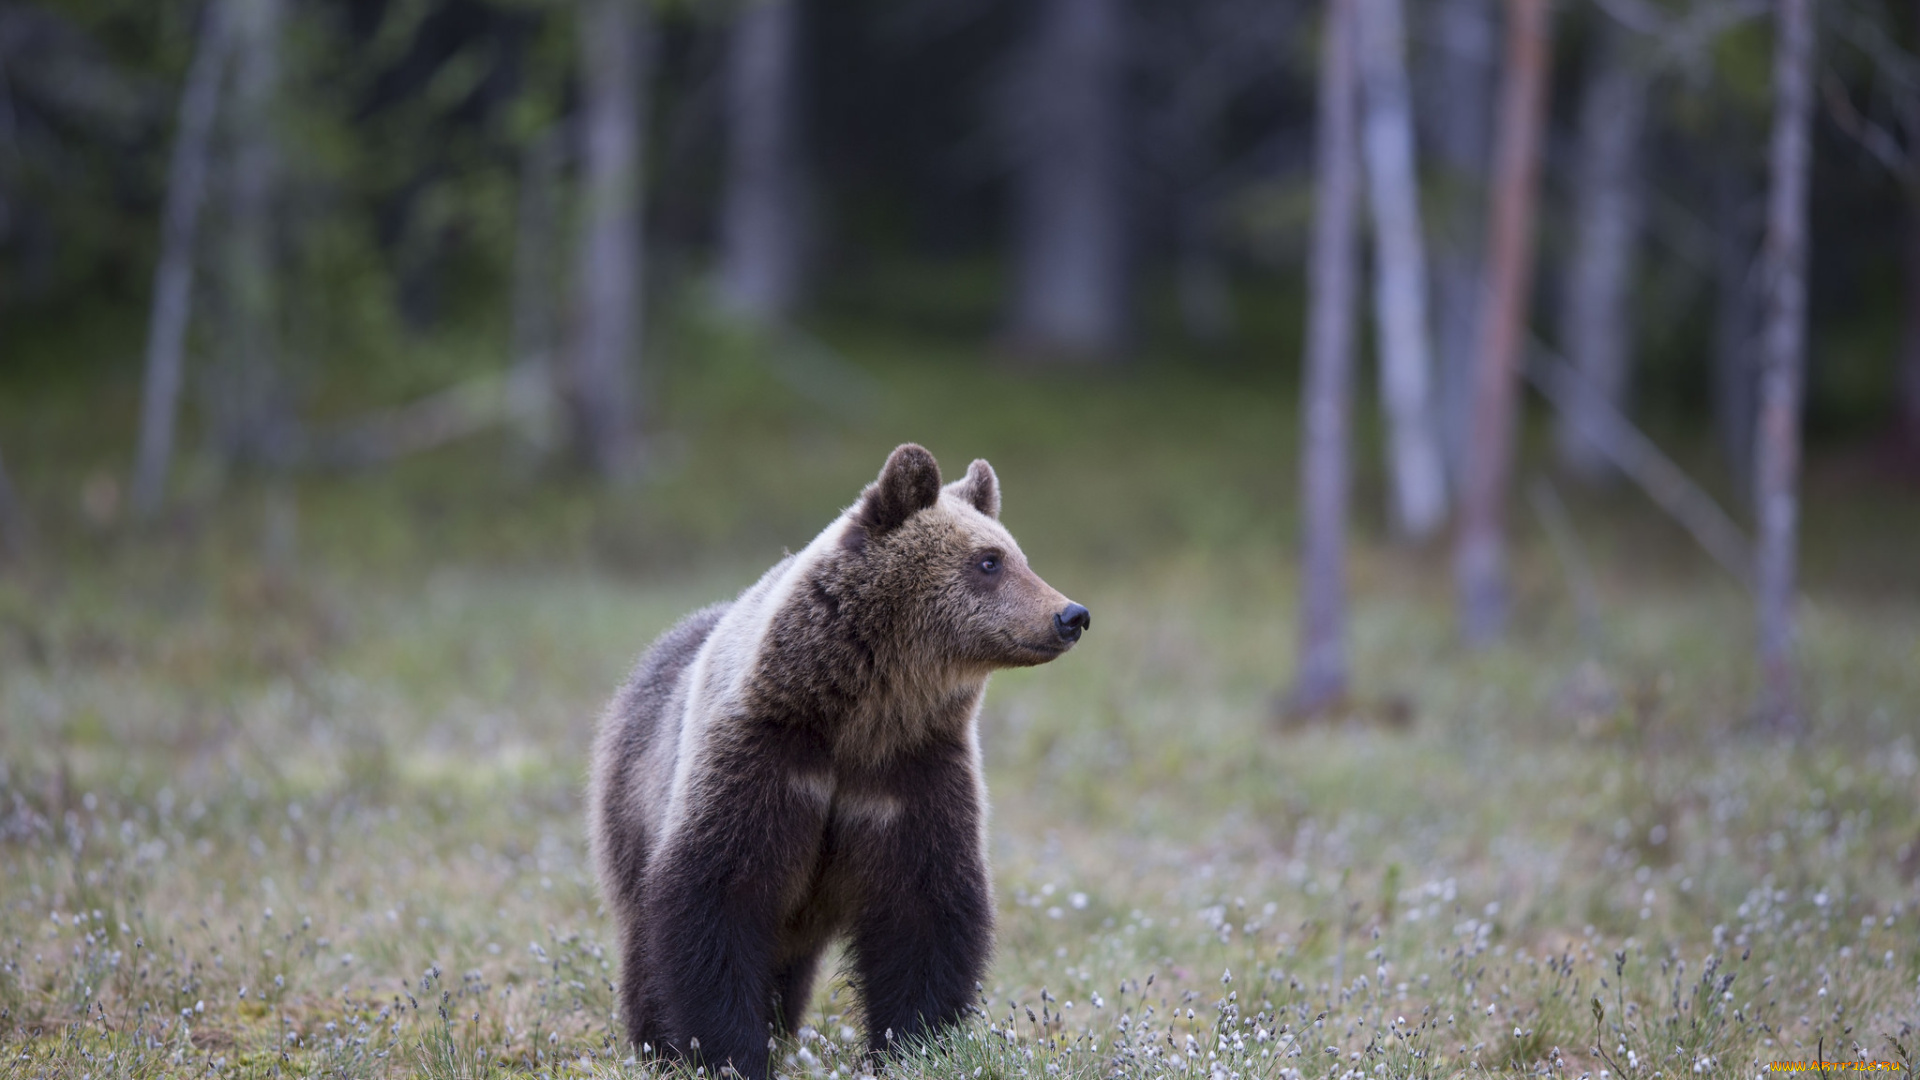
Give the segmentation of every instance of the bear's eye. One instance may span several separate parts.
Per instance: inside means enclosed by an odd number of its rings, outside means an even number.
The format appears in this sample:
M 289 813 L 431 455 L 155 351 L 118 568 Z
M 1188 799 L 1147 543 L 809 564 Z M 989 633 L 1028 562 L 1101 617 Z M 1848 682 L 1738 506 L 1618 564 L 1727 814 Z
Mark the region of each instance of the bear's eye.
M 982 573 L 991 575 L 999 571 L 1001 564 L 999 557 L 990 555 L 981 558 L 977 563 L 977 567 Z

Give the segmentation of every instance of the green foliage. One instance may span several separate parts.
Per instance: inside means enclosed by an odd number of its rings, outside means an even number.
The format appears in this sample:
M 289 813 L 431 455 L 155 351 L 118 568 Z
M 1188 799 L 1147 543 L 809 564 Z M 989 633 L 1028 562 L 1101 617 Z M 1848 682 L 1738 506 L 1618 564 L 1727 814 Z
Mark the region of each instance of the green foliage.
M 1724 92 L 1738 107 L 1756 116 L 1770 115 L 1773 92 L 1771 28 L 1765 19 L 1746 21 L 1718 39 L 1712 51 L 1715 73 Z
M 282 372 L 294 414 L 315 423 L 350 414 L 364 401 L 394 404 L 499 364 L 511 335 L 509 291 L 523 153 L 541 139 L 569 140 L 579 56 L 575 5 L 555 0 L 412 0 L 382 4 L 290 5 L 274 131 L 285 183 L 276 198 Z M 1006 140 L 983 116 L 1020 24 L 1015 5 L 994 0 L 965 31 L 881 4 L 822 9 L 807 41 L 808 189 L 817 210 L 815 313 L 828 320 L 903 322 L 971 345 L 993 339 L 1006 310 L 1004 177 L 984 164 Z M 87 90 L 18 130 L 19 145 L 0 160 L 0 201 L 22 226 L 0 229 L 0 312 L 9 322 L 6 369 L 47 372 L 15 337 L 21 325 L 80 336 L 102 321 L 131 327 L 124 344 L 74 352 L 91 371 L 118 373 L 135 361 L 150 291 L 177 100 L 204 5 L 189 1 L 70 0 L 40 6 L 67 28 L 50 69 Z M 1757 8 L 1683 58 L 1660 52 L 1678 42 L 1634 32 L 1630 47 L 1657 70 L 1647 164 L 1656 199 L 1637 311 L 1636 415 L 1693 427 L 1708 411 L 1715 286 L 1710 248 L 1724 199 L 1713 173 L 1730 170 L 1744 199 L 1761 190 L 1773 60 L 1770 23 Z M 1173 340 L 1173 227 L 1196 199 L 1176 176 L 1205 177 L 1222 262 L 1236 282 L 1239 347 L 1278 362 L 1298 351 L 1301 250 L 1312 201 L 1301 151 L 1317 37 L 1309 17 L 1273 57 L 1274 71 L 1220 104 L 1205 162 L 1179 162 L 1139 132 L 1152 178 L 1133 186 L 1139 327 L 1149 344 Z M 1854 442 L 1887 424 L 1900 308 L 1898 232 L 1885 223 L 1908 212 L 1900 185 L 1853 140 L 1823 119 L 1815 202 L 1815 267 L 1809 410 L 1817 439 Z M 660 0 L 645 182 L 654 228 L 648 275 L 668 295 L 700 277 L 711 258 L 724 125 L 714 122 L 730 0 Z M 1910 16 L 1878 4 L 1824 8 L 1823 94 L 1839 89 L 1868 119 L 1897 132 L 1900 88 L 1911 84 Z M 1576 74 L 1606 12 L 1576 4 L 1559 19 L 1562 69 Z M 219 275 L 207 274 L 198 309 L 195 358 L 219 352 Z M 1423 175 L 1432 208 L 1485 198 L 1478 180 L 1436 174 L 1429 159 Z M 1672 25 L 1706 26 L 1702 5 L 1659 0 L 1635 6 Z M 11 101 L 37 107 L 28 67 L 13 65 Z M 225 200 L 214 192 L 202 247 L 218 244 Z M 1547 267 L 1564 224 L 1551 208 L 1541 230 Z M 556 247 L 572 238 L 570 200 L 560 195 Z M 572 283 L 556 267 L 548 298 L 563 311 Z M 1571 124 L 1577 97 L 1558 93 L 1554 123 Z M 902 73 L 954 73 L 912 80 L 915 101 L 899 101 Z M 1416 69 L 1432 60 L 1422 53 L 1442 36 L 1415 34 Z

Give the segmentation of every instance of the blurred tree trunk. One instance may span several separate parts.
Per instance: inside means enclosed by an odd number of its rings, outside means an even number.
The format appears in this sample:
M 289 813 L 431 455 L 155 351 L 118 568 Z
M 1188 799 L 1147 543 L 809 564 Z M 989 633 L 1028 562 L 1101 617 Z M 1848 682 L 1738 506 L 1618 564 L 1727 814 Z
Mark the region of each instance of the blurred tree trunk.
M 642 269 L 642 129 L 650 45 L 647 5 L 641 0 L 586 0 L 581 18 L 584 212 L 575 273 L 579 309 L 569 361 L 567 396 L 576 446 L 586 464 L 601 475 L 618 475 L 632 465 L 634 434 L 630 367 L 641 339 Z
M 1534 218 L 1542 156 L 1548 90 L 1549 28 L 1547 0 L 1507 0 L 1507 68 L 1502 87 L 1488 238 L 1488 289 L 1475 377 L 1469 465 L 1463 488 L 1455 564 L 1461 630 L 1469 644 L 1488 644 L 1503 632 L 1507 608 L 1503 511 L 1512 467 L 1521 353 L 1525 340 L 1532 274 Z
M 1766 299 L 1761 358 L 1760 406 L 1756 455 L 1756 495 L 1759 523 L 1756 565 L 1760 664 L 1763 683 L 1759 720 L 1770 730 L 1795 733 L 1804 727 L 1799 708 L 1793 657 L 1802 394 L 1806 326 L 1806 266 L 1815 44 L 1813 0 L 1777 0 L 1774 72 L 1774 118 L 1770 148 L 1766 238 L 1762 253 Z
M 1496 46 L 1492 0 L 1434 0 L 1413 10 L 1427 19 L 1420 105 L 1416 115 L 1426 129 L 1434 178 L 1433 227 L 1437 418 L 1448 467 L 1457 490 L 1464 479 L 1471 414 L 1474 359 L 1479 343 L 1479 321 L 1484 302 L 1484 250 L 1487 165 L 1490 157 Z
M 1573 475 L 1591 481 L 1609 478 L 1616 472 L 1605 452 L 1582 432 L 1594 429 L 1585 412 L 1604 406 L 1624 415 L 1634 349 L 1633 272 L 1643 207 L 1640 147 L 1646 110 L 1646 77 L 1629 54 L 1624 32 L 1609 20 L 1603 28 L 1581 106 L 1575 178 L 1574 243 L 1563 305 L 1563 349 L 1595 394 L 1574 399 L 1572 412 L 1561 417 L 1556 431 L 1560 461 Z
M 1900 378 L 1899 425 L 1905 451 L 1913 460 L 1920 460 L 1920 185 L 1909 190 L 1906 250 L 1907 269 L 1905 319 Z M 1913 129 L 1920 132 L 1920 117 L 1915 117 Z
M 291 420 L 283 394 L 276 326 L 278 317 L 277 194 L 279 176 L 278 105 L 284 0 L 246 0 L 231 7 L 236 57 L 227 197 L 229 207 L 221 283 L 224 316 L 221 371 L 216 374 L 216 450 L 226 462 L 284 463 L 291 447 Z
M 1752 192 L 1744 164 L 1730 147 L 1717 156 L 1714 166 L 1714 203 L 1716 304 L 1714 330 L 1714 416 L 1722 454 L 1727 461 L 1739 498 L 1751 504 L 1757 380 L 1753 349 L 1757 339 L 1758 306 L 1753 280 L 1754 258 Z
M 1356 11 L 1357 47 L 1364 91 L 1363 147 L 1371 199 L 1375 253 L 1375 298 L 1381 389 L 1388 418 L 1393 520 L 1403 536 L 1424 540 L 1440 528 L 1446 513 L 1445 468 L 1433 405 L 1426 272 L 1408 78 L 1405 65 L 1405 28 L 1401 0 L 1360 0 Z
M 564 152 L 560 131 L 549 130 L 532 138 L 521 152 L 516 211 L 512 285 L 512 354 L 515 363 L 547 366 L 551 361 L 557 330 L 555 283 L 559 268 L 560 186 Z
M 1116 0 L 1041 0 L 1024 70 L 1012 106 L 1019 131 L 1019 162 L 1015 183 L 1015 275 L 1010 334 L 1014 347 L 1040 356 L 1067 359 L 1098 359 L 1118 349 L 1123 334 L 1125 290 L 1121 166 L 1122 128 L 1121 35 Z
M 4 459 L 0 457 L 0 554 L 22 555 L 27 547 L 28 528 L 25 517 L 25 512 L 18 498 L 5 467 Z
M 154 274 L 136 460 L 130 493 L 133 511 L 140 516 L 152 512 L 161 502 L 174 444 L 174 432 L 183 377 L 185 342 L 190 317 L 194 256 L 200 210 L 205 202 L 211 141 L 227 51 L 230 18 L 224 0 L 210 0 L 203 13 L 199 36 L 181 99 L 162 221 L 161 255 Z
M 1920 463 L 1920 146 L 1913 145 L 1911 140 L 1920 138 L 1920 92 L 1910 91 L 1905 97 L 1905 126 L 1910 138 L 1908 149 L 1907 206 L 1908 214 L 1906 250 L 1907 295 L 1900 373 L 1898 427 L 1905 451 L 1912 461 Z M 1920 0 L 1911 5 L 1915 52 L 1920 54 Z
M 522 151 L 516 212 L 512 286 L 512 359 L 526 392 L 539 398 L 528 411 L 530 437 L 538 451 L 548 451 L 555 400 L 558 329 L 560 262 L 561 183 L 565 149 L 562 132 L 551 128 L 532 138 Z
M 800 150 L 797 135 L 798 6 L 795 0 L 748 0 L 732 28 L 727 65 L 729 162 L 721 225 L 722 250 L 718 286 L 719 298 L 724 308 L 750 321 L 765 322 L 785 317 L 795 301 L 803 239 Z
M 1308 716 L 1337 705 L 1347 695 L 1349 674 L 1346 640 L 1345 544 L 1349 490 L 1349 438 L 1359 240 L 1357 222 L 1360 176 L 1355 28 L 1357 0 L 1327 0 L 1315 135 L 1316 175 L 1314 225 L 1308 277 L 1309 300 L 1302 400 L 1302 490 L 1301 625 L 1296 681 L 1287 703 L 1288 712 Z

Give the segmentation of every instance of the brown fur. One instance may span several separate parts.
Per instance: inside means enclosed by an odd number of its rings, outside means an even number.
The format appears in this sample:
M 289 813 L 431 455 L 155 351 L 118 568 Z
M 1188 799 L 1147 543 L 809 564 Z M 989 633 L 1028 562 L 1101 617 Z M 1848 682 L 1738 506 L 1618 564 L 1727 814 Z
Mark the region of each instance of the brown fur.
M 768 1030 L 798 1025 L 822 950 L 834 937 L 846 936 L 873 1050 L 930 1033 L 967 1009 L 992 947 L 991 885 L 985 852 L 986 806 L 975 720 L 988 675 L 997 668 L 1044 663 L 1067 651 L 1087 623 L 1085 613 L 1036 576 L 997 519 L 1001 498 L 991 466 L 977 459 L 962 480 L 942 488 L 937 463 L 924 449 L 908 443 L 896 449 L 859 501 L 797 555 L 788 557 L 733 602 L 693 613 L 654 644 L 606 711 L 595 746 L 589 823 L 602 889 L 622 934 L 621 1006 L 633 1041 L 645 1051 L 728 1066 L 753 1079 L 768 1075 Z

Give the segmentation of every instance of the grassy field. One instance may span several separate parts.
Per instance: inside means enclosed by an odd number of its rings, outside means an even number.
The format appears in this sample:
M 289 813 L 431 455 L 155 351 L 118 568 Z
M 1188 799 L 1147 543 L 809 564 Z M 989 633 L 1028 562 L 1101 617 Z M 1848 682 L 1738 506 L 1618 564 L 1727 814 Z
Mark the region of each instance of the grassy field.
M 223 481 L 189 461 L 177 510 L 145 530 L 124 523 L 113 485 L 125 448 L 75 416 L 123 417 L 130 391 L 74 391 L 51 407 L 0 406 L 8 453 L 38 518 L 37 554 L 0 575 L 0 1077 L 632 1075 L 611 994 L 612 936 L 585 859 L 580 798 L 593 716 L 640 648 L 686 609 L 732 593 L 830 519 L 900 439 L 926 442 L 952 473 L 980 454 L 1000 469 L 1009 524 L 1044 577 L 1094 610 L 1095 630 L 1059 664 L 996 677 L 982 719 L 993 800 L 1000 943 L 976 1022 L 895 1066 L 899 1074 L 978 1078 L 1458 1076 L 1480 1072 L 1643 1079 L 1764 1075 L 1769 1061 L 1911 1061 L 1920 1032 L 1920 498 L 1816 461 L 1810 486 L 1804 650 L 1811 734 L 1790 746 L 1742 731 L 1752 686 L 1746 601 L 1629 491 L 1568 499 L 1602 601 L 1599 633 L 1580 630 L 1560 566 L 1519 503 L 1515 627 L 1507 646 L 1472 654 L 1453 643 L 1443 550 L 1406 551 L 1381 542 L 1377 477 L 1362 479 L 1354 638 L 1360 697 L 1342 722 L 1285 729 L 1271 714 L 1292 658 L 1292 407 L 1277 375 L 1151 362 L 1110 377 L 1019 376 L 965 354 L 850 332 L 829 335 L 860 367 L 823 352 L 708 345 L 705 365 L 661 380 L 649 475 L 615 492 L 556 476 L 508 438 L 451 449 L 373 476 Z M 785 1075 L 847 1078 L 864 1072 L 851 993 L 839 978 L 822 987 L 808 1028 L 783 1050 Z

